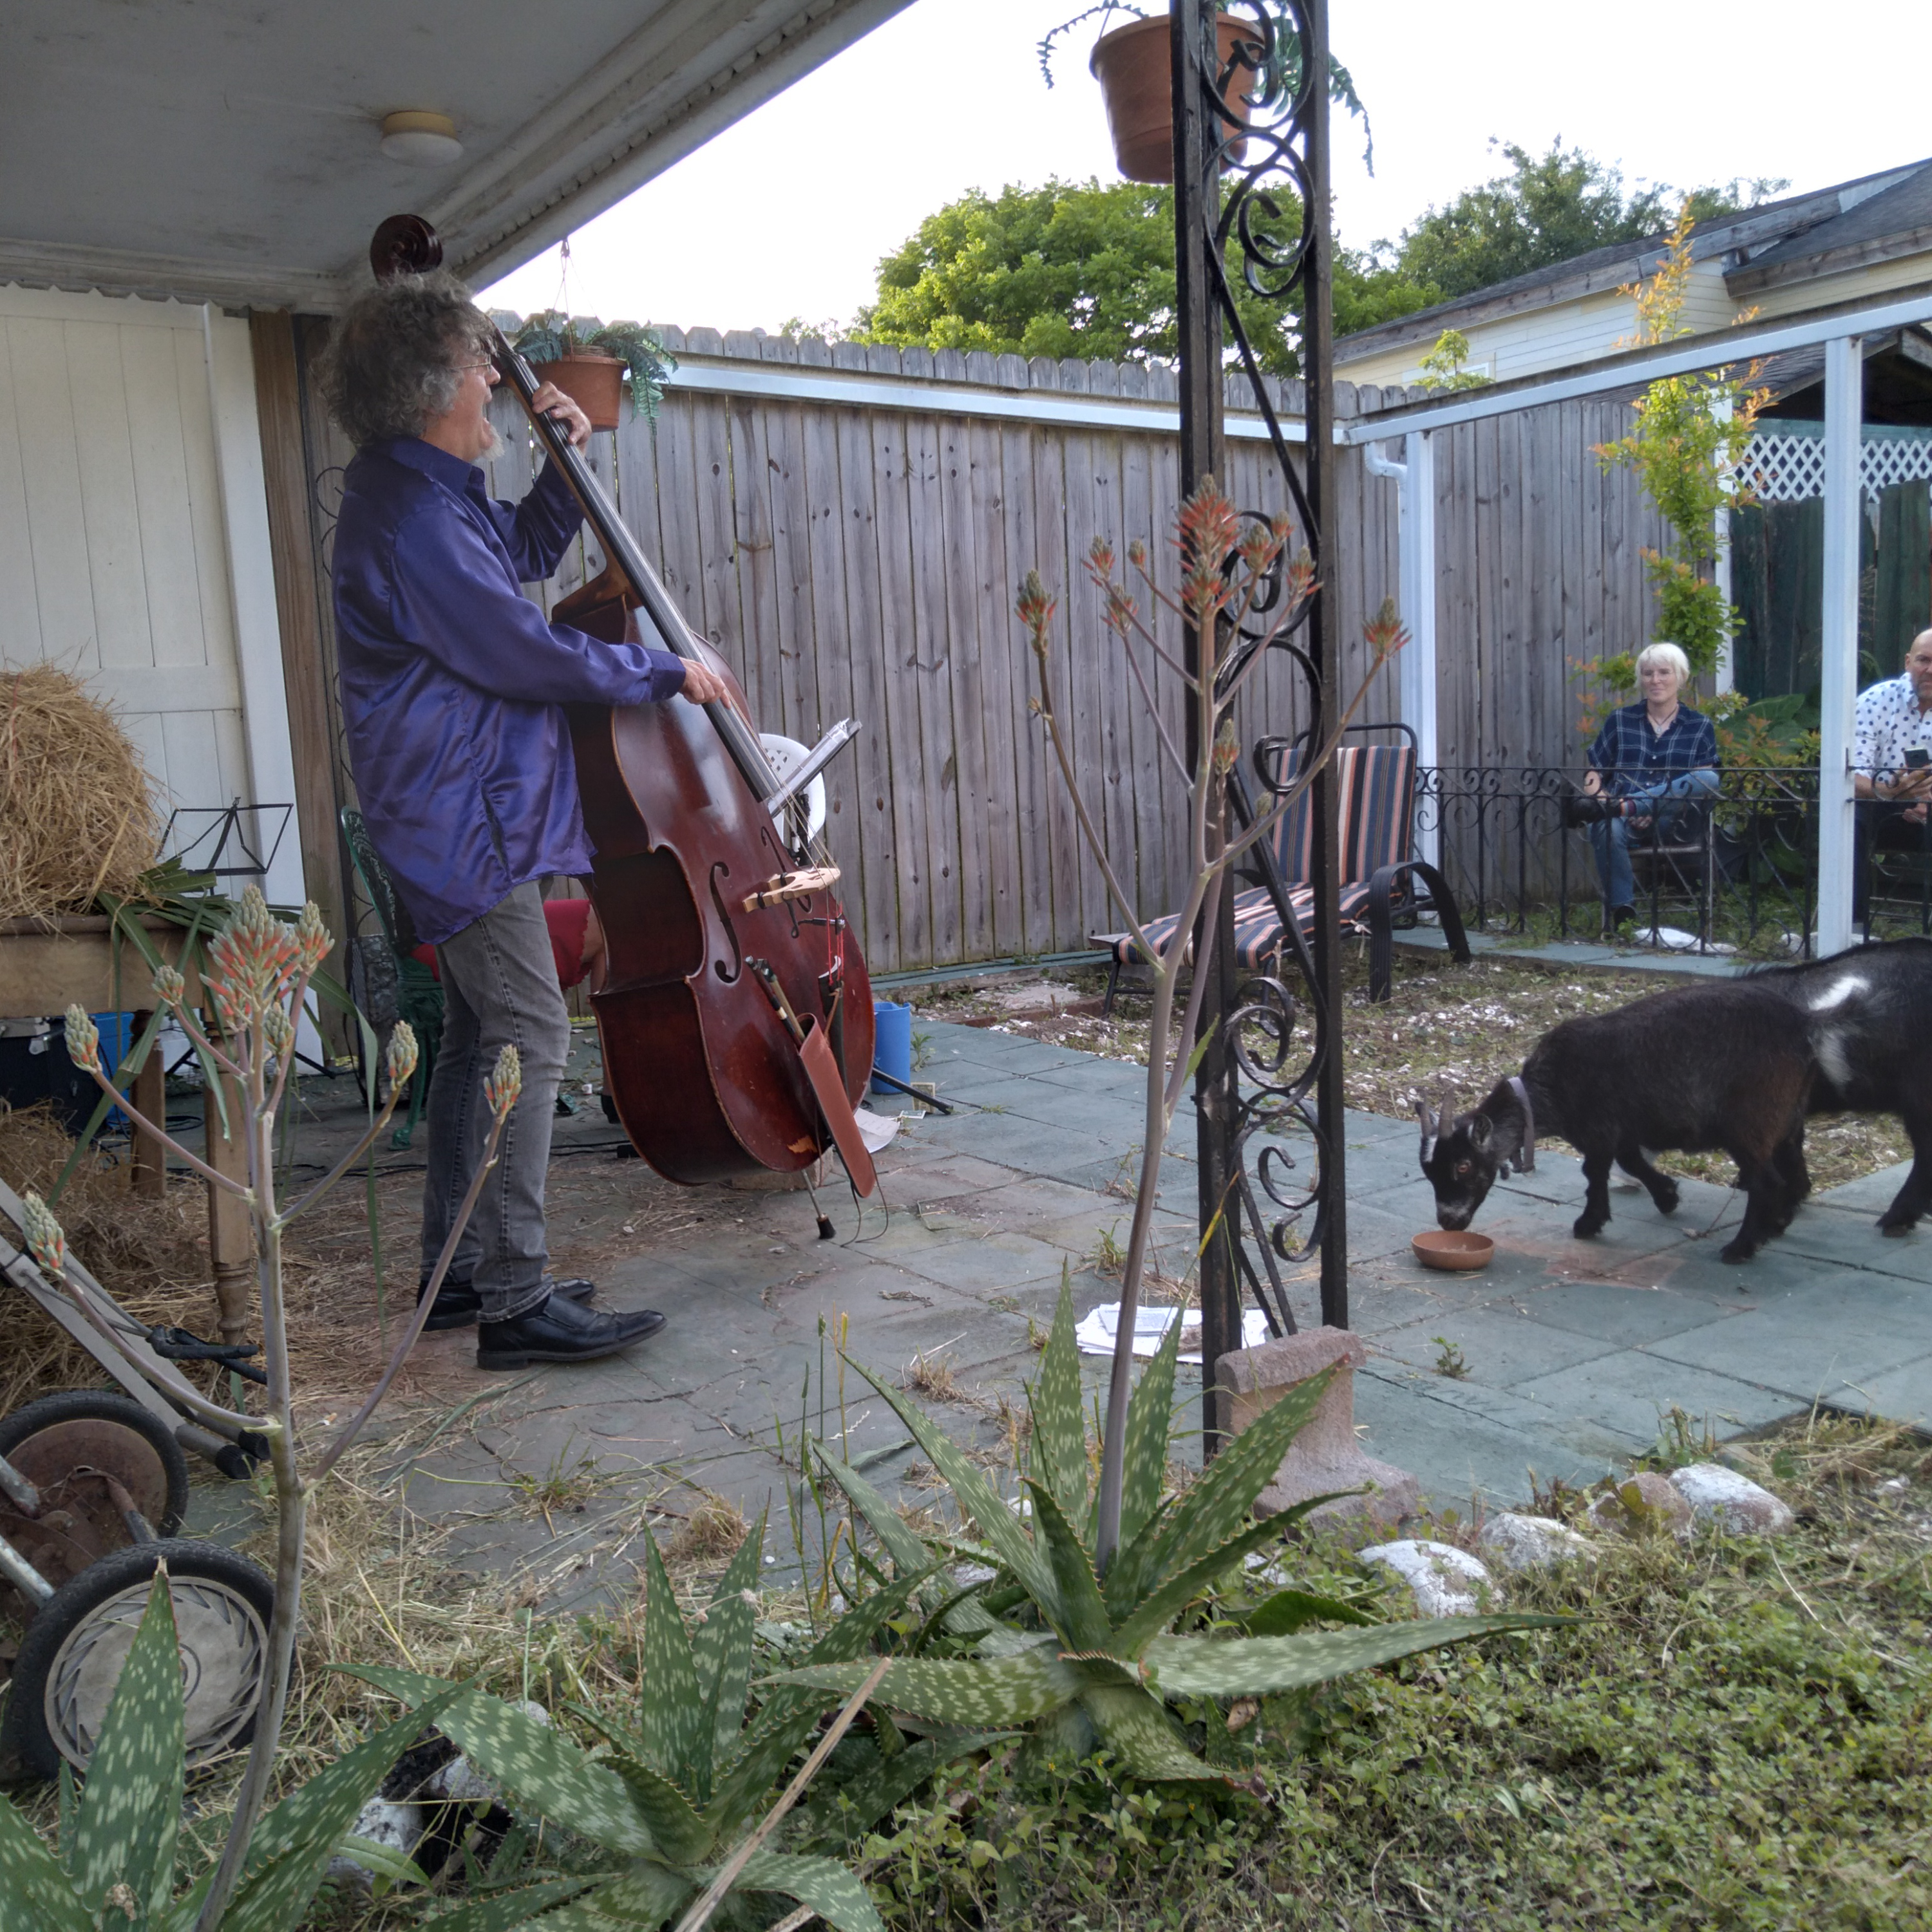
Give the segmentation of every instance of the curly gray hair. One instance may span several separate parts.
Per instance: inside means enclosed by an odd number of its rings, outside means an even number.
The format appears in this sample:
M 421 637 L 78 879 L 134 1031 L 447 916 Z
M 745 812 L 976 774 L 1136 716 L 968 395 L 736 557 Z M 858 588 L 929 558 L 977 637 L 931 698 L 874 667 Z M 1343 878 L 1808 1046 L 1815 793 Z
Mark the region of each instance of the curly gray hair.
M 397 277 L 358 294 L 340 316 L 332 334 L 321 372 L 322 394 L 329 412 L 358 448 L 376 442 L 420 435 L 428 420 L 446 411 L 456 398 L 465 352 L 487 353 L 494 344 L 491 326 L 461 280 L 446 271 Z

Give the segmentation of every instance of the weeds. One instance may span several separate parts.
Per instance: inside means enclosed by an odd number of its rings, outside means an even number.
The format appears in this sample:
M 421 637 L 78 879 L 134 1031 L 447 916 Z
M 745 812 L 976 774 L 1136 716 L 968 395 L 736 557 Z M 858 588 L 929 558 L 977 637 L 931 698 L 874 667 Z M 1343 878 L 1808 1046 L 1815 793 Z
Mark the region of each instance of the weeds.
M 1095 1245 L 1084 1258 L 1084 1264 L 1096 1274 L 1104 1277 L 1120 1276 L 1126 1265 L 1126 1252 L 1116 1238 L 1117 1222 L 1109 1228 L 1096 1231 Z
M 1458 1380 L 1467 1378 L 1470 1370 L 1460 1346 L 1442 1336 L 1430 1338 L 1438 1352 L 1432 1372 L 1439 1376 Z
M 542 1478 L 512 1470 L 506 1477 L 510 1487 L 554 1530 L 553 1514 L 583 1514 L 600 1487 L 611 1480 L 588 1454 L 580 1454 L 573 1462 L 566 1462 L 566 1450 L 560 1450 Z
M 932 1400 L 950 1403 L 963 1402 L 968 1399 L 951 1365 L 936 1356 L 916 1353 L 903 1386 Z
M 1658 1432 L 1650 1449 L 1640 1460 L 1647 1466 L 1665 1472 L 1714 1460 L 1718 1452 L 1718 1439 L 1712 1421 L 1707 1417 L 1700 1420 L 1674 1403 L 1660 1415 Z M 1796 1474 L 1795 1464 L 1790 1473 Z
M 712 1491 L 700 1491 L 698 1501 L 665 1550 L 668 1560 L 690 1563 L 713 1563 L 735 1555 L 748 1534 L 748 1526 L 741 1510 L 734 1502 Z

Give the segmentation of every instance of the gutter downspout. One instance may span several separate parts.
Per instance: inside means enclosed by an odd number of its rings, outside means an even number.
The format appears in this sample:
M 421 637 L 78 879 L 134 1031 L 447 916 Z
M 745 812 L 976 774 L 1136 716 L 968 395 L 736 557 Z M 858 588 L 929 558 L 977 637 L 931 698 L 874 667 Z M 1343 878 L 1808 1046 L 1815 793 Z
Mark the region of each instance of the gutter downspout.
M 1411 639 L 1396 658 L 1399 698 L 1403 721 L 1416 733 L 1418 766 L 1432 770 L 1438 766 L 1436 600 L 1434 578 L 1436 496 L 1431 436 L 1426 430 L 1404 436 L 1406 461 L 1397 463 L 1384 456 L 1374 442 L 1361 446 L 1370 473 L 1394 481 L 1398 484 L 1398 605 Z M 1436 814 L 1425 814 L 1419 806 L 1414 845 L 1417 856 L 1432 866 L 1440 865 L 1440 832 Z

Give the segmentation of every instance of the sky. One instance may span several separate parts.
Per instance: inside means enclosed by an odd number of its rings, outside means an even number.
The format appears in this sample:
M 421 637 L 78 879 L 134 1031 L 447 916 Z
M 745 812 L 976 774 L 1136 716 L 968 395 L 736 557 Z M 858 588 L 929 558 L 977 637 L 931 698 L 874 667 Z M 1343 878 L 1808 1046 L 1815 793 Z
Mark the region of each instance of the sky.
M 1762 0 L 1744 16 L 1731 0 L 1623 0 L 1615 8 L 1560 8 L 1544 0 L 1491 0 L 1480 10 L 1445 8 L 1436 0 L 1331 0 L 1331 40 L 1370 112 L 1375 140 L 1375 174 L 1364 168 L 1360 124 L 1338 116 L 1334 144 L 1337 226 L 1343 242 L 1357 248 L 1398 233 L 1420 212 L 1502 170 L 1492 140 L 1543 151 L 1557 137 L 1622 166 L 1627 180 L 1688 188 L 1742 177 L 1783 177 L 1802 191 L 1932 154 L 1923 77 L 1932 64 L 1932 8 L 1864 0 L 1825 17 L 1790 0 Z M 487 301 L 524 312 L 555 304 L 604 317 L 730 329 L 848 322 L 874 292 L 877 265 L 938 208 L 972 188 L 1115 176 L 1098 89 L 1086 70 L 1092 22 L 1062 37 L 1048 92 L 1034 49 L 1044 32 L 1079 10 L 1079 0 L 916 0 L 904 12 L 577 232 L 565 284 L 554 248 L 494 286 Z M 1779 55 L 1815 49 L 1801 66 Z

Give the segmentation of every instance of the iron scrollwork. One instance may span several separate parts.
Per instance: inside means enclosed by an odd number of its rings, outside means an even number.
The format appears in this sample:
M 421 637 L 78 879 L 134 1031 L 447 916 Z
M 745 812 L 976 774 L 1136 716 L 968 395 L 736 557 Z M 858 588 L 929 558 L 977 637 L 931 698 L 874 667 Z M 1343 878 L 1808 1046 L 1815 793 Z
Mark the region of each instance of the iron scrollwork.
M 1224 64 L 1211 8 L 1203 8 L 1190 42 L 1204 124 L 1213 131 L 1204 181 L 1190 185 L 1212 239 L 1207 257 L 1224 341 L 1245 375 L 1268 433 L 1291 513 L 1319 579 L 1324 546 L 1316 507 L 1297 466 L 1237 301 L 1233 274 L 1250 296 L 1283 303 L 1300 294 L 1304 315 L 1325 299 L 1326 250 L 1317 247 L 1317 212 L 1326 207 L 1326 156 L 1316 117 L 1317 90 L 1326 87 L 1325 34 L 1311 34 L 1311 0 L 1223 0 L 1218 10 L 1240 23 Z M 1296 1330 L 1280 1264 L 1304 1262 L 1322 1245 L 1328 1188 L 1336 1165 L 1314 1097 L 1334 1037 L 1326 999 L 1286 884 L 1266 844 L 1256 847 L 1246 878 L 1268 890 L 1286 943 L 1274 970 L 1246 976 L 1232 1007 L 1219 1018 L 1237 1073 L 1228 1168 L 1234 1184 L 1225 1219 L 1236 1271 L 1276 1336 Z M 1227 657 L 1222 676 L 1230 682 L 1256 650 L 1279 649 L 1294 667 L 1317 734 L 1322 719 L 1322 667 L 1305 635 L 1310 603 L 1276 632 L 1267 588 Z M 1238 774 L 1229 800 L 1236 820 L 1251 824 L 1254 812 Z M 1304 353 L 1303 373 L 1312 395 L 1328 376 Z M 1257 770 L 1263 788 L 1272 791 L 1271 774 Z

